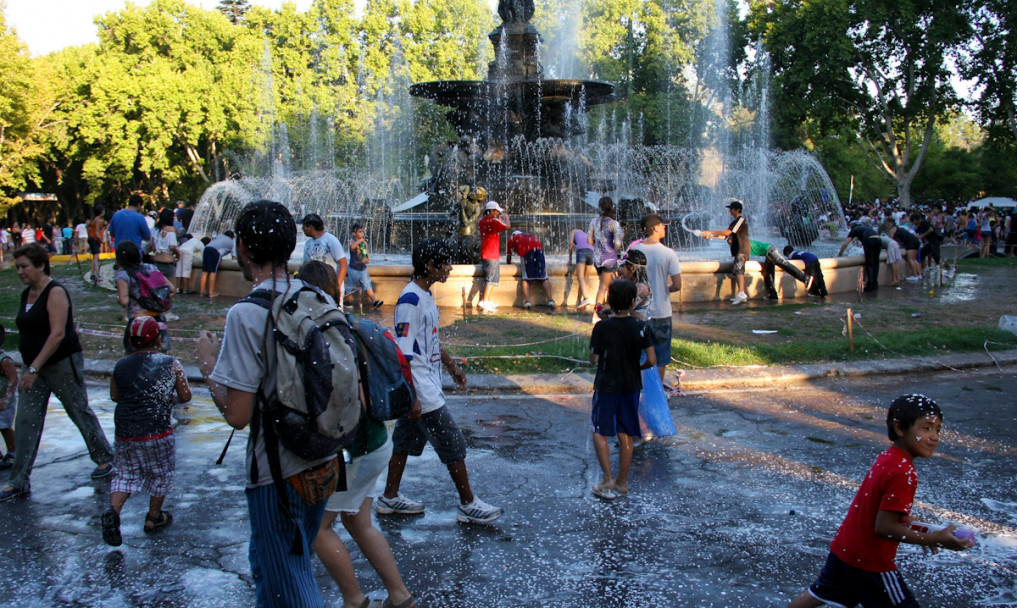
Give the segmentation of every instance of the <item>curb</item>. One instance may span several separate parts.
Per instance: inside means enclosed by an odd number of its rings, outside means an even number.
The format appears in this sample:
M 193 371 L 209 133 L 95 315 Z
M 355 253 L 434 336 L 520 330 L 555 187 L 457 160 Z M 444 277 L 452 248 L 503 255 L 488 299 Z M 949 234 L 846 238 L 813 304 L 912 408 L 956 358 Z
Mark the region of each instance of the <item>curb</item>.
M 951 354 L 940 357 L 925 357 L 784 366 L 738 366 L 688 370 L 681 381 L 684 392 L 707 392 L 711 390 L 794 386 L 828 378 L 898 375 L 945 370 L 966 370 L 999 366 L 1006 367 L 1017 365 L 1017 350 L 1007 350 L 991 354 L 984 352 Z M 469 376 L 467 389 L 458 389 L 447 374 L 443 374 L 443 387 L 448 394 L 493 393 L 540 395 L 555 394 L 588 394 L 592 392 L 594 375 L 588 372 L 570 373 L 564 375 L 554 374 L 507 375 L 477 374 Z M 110 377 L 117 361 L 85 358 L 85 372 L 91 376 Z M 204 379 L 195 365 L 184 365 L 189 382 L 205 384 Z M 20 354 L 15 352 L 10 354 L 15 363 L 21 365 Z

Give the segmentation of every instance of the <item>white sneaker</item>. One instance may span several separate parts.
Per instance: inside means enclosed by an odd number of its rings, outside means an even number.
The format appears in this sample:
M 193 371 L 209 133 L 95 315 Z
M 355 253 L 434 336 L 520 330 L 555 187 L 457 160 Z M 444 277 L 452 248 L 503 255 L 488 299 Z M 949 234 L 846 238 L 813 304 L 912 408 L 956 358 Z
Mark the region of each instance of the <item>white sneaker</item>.
M 531 305 L 532 306 L 530 301 L 525 301 L 523 304 L 522 308 L 527 311 L 531 309 Z
M 556 308 L 556 302 L 552 299 L 550 299 L 547 303 L 548 308 L 553 312 Z
M 477 304 L 481 309 L 488 312 L 492 312 L 497 309 L 497 305 L 490 301 L 481 301 Z
M 905 280 L 914 282 L 915 281 L 921 281 L 923 277 L 915 276 L 909 276 L 905 278 Z
M 739 292 L 731 301 L 732 305 L 740 305 L 746 303 L 748 299 L 746 292 Z
M 591 302 L 586 298 L 584 297 L 577 303 L 576 308 L 578 310 L 591 306 Z
M 503 508 L 490 505 L 475 497 L 474 501 L 466 505 L 459 505 L 458 508 L 457 520 L 462 523 L 488 523 L 499 518 L 504 512 Z
M 388 498 L 382 495 L 376 499 L 374 507 L 375 511 L 380 514 L 420 514 L 424 513 L 424 504 L 405 497 L 398 492 L 395 498 Z

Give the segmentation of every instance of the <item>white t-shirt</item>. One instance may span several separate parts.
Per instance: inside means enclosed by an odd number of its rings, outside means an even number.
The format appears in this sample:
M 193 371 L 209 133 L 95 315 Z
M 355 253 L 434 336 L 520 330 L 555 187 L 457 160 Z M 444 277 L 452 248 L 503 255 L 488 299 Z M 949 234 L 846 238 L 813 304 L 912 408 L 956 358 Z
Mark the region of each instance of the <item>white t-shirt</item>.
M 153 242 L 155 253 L 163 253 L 171 251 L 170 246 L 178 246 L 178 243 L 175 230 L 166 231 L 161 229 L 153 232 L 154 237 Z
M 671 276 L 681 273 L 679 260 L 677 255 L 673 250 L 659 242 L 650 244 L 645 241 L 637 245 L 635 249 L 643 252 L 647 259 L 647 276 L 652 298 L 647 312 L 650 319 L 670 318 L 672 314 L 672 308 L 670 294 Z
M 337 268 L 341 259 L 347 258 L 347 254 L 337 237 L 325 231 L 320 238 L 309 238 L 305 241 L 304 248 L 303 261 L 319 260 L 327 264 L 333 268 Z
M 87 239 L 88 237 L 87 225 L 84 223 L 79 223 L 75 228 L 76 238 L 81 239 Z
M 260 385 L 265 394 L 272 394 L 276 389 L 276 369 L 268 364 L 276 360 L 276 342 L 271 336 L 264 340 L 268 310 L 255 303 L 239 302 L 228 310 L 220 354 L 210 379 L 229 388 L 256 394 Z M 256 437 L 249 436 L 245 474 L 245 481 L 248 488 L 261 486 L 273 483 L 264 443 L 264 432 L 260 431 Z M 281 473 L 284 479 L 328 460 L 328 458 L 311 461 L 304 460 L 293 454 L 280 444 L 279 449 Z M 266 289 L 284 292 L 286 298 L 304 284 L 298 280 L 290 280 L 288 288 L 286 279 L 268 279 L 256 285 L 254 289 Z M 258 464 L 258 482 L 251 485 L 250 472 L 252 461 L 256 456 Z
M 421 413 L 427 413 L 438 409 L 445 405 L 445 398 L 442 387 L 441 350 L 438 329 L 438 309 L 431 293 L 421 288 L 412 280 L 403 290 L 396 305 L 394 316 L 396 342 L 410 363 L 414 386 L 421 408 Z

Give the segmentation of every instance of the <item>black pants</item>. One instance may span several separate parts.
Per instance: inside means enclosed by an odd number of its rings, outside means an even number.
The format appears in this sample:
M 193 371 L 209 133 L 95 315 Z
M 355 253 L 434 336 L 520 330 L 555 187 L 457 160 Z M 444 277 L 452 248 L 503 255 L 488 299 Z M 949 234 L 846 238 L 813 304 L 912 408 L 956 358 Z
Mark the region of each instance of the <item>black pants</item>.
M 808 292 L 814 295 L 825 297 L 828 293 L 820 261 L 817 260 L 806 267 L 805 274 L 813 277 L 813 284 L 811 290 Z
M 882 249 L 880 237 L 873 237 L 865 238 L 863 243 L 864 257 L 864 263 L 865 291 L 874 291 L 878 289 L 879 257 Z
M 779 266 L 784 272 L 789 274 L 802 283 L 807 283 L 807 276 L 795 265 L 786 259 L 774 246 L 770 246 L 763 265 L 764 284 L 770 299 L 776 299 L 778 296 L 775 286 L 775 267 Z

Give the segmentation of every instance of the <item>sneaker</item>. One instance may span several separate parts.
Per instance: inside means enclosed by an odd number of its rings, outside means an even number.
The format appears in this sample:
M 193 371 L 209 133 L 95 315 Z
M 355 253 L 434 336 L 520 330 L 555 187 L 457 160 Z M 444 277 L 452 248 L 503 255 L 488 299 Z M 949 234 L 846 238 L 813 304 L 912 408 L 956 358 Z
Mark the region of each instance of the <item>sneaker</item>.
M 576 309 L 583 309 L 588 307 L 592 304 L 588 299 L 584 297 L 576 304 Z
M 167 313 L 166 316 L 166 320 L 169 321 L 173 321 L 178 320 L 181 318 L 179 316 L 171 313 Z
M 732 305 L 740 305 L 746 303 L 748 299 L 746 292 L 740 292 L 731 301 Z
M 459 505 L 458 510 L 457 520 L 462 523 L 488 523 L 499 518 L 504 512 L 503 508 L 495 507 L 484 502 L 476 497 L 474 501 L 467 505 Z
M 116 471 L 115 466 L 110 465 L 105 468 L 96 467 L 90 475 L 91 479 L 96 480 L 102 479 L 113 475 Z
M 380 300 L 376 300 L 372 303 L 372 307 L 377 310 L 378 309 L 379 309 L 383 306 L 384 302 Z
M 122 537 L 120 529 L 121 522 L 119 515 L 114 509 L 110 508 L 101 516 L 102 534 L 103 541 L 108 545 L 116 547 L 122 545 Z
M 29 487 L 17 488 L 10 487 L 0 491 L 0 502 L 6 502 L 22 496 L 27 495 L 30 491 Z
M 4 470 L 12 468 L 15 460 L 15 456 L 9 452 L 0 459 L 0 470 Z
M 915 276 L 907 276 L 905 280 L 914 282 L 915 281 L 921 281 L 923 277 Z
M 809 274 L 806 278 L 806 280 L 805 287 L 807 292 L 808 291 L 812 288 L 814 281 L 814 276 L 810 275 Z
M 547 303 L 548 308 L 553 311 L 556 310 L 556 303 L 553 299 L 549 299 Z
M 523 304 L 522 308 L 527 311 L 531 309 L 531 305 L 532 306 L 530 301 L 525 301 Z
M 375 511 L 379 514 L 402 514 L 407 515 L 424 513 L 424 504 L 407 498 L 398 492 L 396 497 L 389 498 L 382 495 L 377 498 L 374 505 Z
M 492 312 L 497 309 L 497 305 L 492 302 L 488 301 L 480 301 L 478 304 L 479 308 L 487 312 Z

